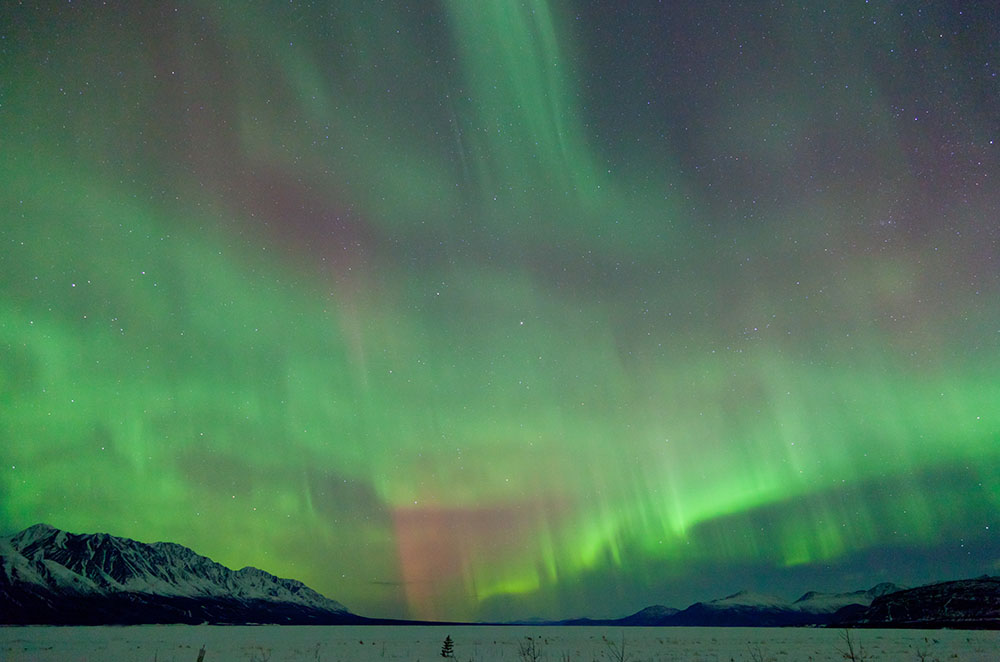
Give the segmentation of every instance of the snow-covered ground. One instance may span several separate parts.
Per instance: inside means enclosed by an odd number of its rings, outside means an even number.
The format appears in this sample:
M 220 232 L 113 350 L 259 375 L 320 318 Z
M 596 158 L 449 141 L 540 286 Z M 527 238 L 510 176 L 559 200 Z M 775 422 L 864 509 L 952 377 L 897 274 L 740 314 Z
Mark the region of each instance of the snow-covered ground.
M 413 662 L 441 660 L 442 641 L 449 635 L 453 641 L 458 662 L 517 662 L 526 658 L 555 662 L 616 660 L 624 636 L 624 659 L 634 662 L 679 661 L 729 662 L 766 660 L 778 662 L 844 661 L 846 648 L 843 630 L 792 628 L 641 628 L 489 626 L 442 627 L 266 626 L 253 627 L 169 626 L 89 627 L 0 627 L 0 660 L 7 662 L 196 662 L 204 646 L 204 662 L 360 662 L 394 660 Z M 862 645 L 866 660 L 899 661 L 995 662 L 1000 659 L 1000 631 L 970 631 L 856 630 L 851 633 L 856 653 Z M 524 657 L 519 647 L 533 643 L 539 657 Z

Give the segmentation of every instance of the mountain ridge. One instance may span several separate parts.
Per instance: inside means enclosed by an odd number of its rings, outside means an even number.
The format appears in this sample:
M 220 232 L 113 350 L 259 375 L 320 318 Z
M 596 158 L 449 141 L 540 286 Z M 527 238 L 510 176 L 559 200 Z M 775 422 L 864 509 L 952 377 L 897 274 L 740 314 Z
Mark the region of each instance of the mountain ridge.
M 322 595 L 297 580 L 280 578 L 250 566 L 234 571 L 175 542 L 145 543 L 104 533 L 73 534 L 45 524 L 37 524 L 17 533 L 0 539 L 0 623 L 54 622 L 123 622 L 249 622 L 316 623 L 356 622 L 360 619 L 340 603 Z
M 1000 578 L 984 575 L 979 578 L 938 582 L 882 595 L 874 599 L 870 607 L 862 612 L 843 611 L 836 624 L 872 628 L 915 628 L 1000 629 Z

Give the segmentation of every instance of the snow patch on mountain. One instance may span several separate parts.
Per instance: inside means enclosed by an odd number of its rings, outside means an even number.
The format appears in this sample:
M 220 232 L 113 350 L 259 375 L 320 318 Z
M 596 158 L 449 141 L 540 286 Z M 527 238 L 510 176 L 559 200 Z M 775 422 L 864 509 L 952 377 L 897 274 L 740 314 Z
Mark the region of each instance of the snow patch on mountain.
M 748 591 L 741 591 L 734 594 L 719 599 L 713 600 L 703 604 L 708 607 L 713 607 L 723 609 L 738 607 L 773 608 L 789 608 L 788 601 L 777 597 Z

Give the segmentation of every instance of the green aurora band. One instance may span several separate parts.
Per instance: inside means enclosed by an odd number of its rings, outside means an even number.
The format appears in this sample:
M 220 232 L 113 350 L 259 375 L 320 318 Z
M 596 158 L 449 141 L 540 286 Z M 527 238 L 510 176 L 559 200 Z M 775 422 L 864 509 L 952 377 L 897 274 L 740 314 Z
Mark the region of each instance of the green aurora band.
M 453 619 L 624 615 L 651 603 L 685 604 L 744 587 L 784 590 L 927 580 L 1000 570 L 1000 293 L 998 253 L 997 77 L 935 79 L 917 122 L 898 109 L 931 62 L 941 71 L 981 65 L 981 23 L 938 39 L 928 36 L 952 17 L 901 10 L 897 3 L 834 11 L 767 8 L 739 61 L 731 41 L 694 48 L 692 7 L 625 18 L 585 3 L 452 0 L 414 10 L 397 3 L 338 2 L 333 9 L 264 2 L 230 10 L 140 2 L 126 10 L 88 7 L 4 8 L 0 158 L 0 534 L 43 521 L 71 530 L 179 542 L 232 567 L 252 565 L 299 579 L 365 615 Z M 704 9 L 708 42 L 743 18 Z M 673 40 L 654 64 L 652 30 L 669 28 Z M 920 42 L 920 59 L 896 57 L 909 40 Z M 711 72 L 684 72 L 699 57 L 717 65 Z

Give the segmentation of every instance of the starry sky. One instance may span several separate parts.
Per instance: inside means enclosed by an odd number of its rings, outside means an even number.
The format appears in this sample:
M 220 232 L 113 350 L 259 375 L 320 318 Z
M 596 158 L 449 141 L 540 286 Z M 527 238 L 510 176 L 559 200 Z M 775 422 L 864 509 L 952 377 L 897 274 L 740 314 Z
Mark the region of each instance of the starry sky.
M 0 534 L 43 521 L 63 529 L 178 542 L 233 568 L 251 565 L 304 582 L 363 615 L 431 619 L 619 617 L 654 603 L 678 607 L 748 588 L 792 598 L 807 590 L 856 590 L 885 580 L 908 584 L 1000 572 L 1000 9 L 990 2 L 792 2 L 515 0 L 162 2 L 41 1 L 0 7 Z

